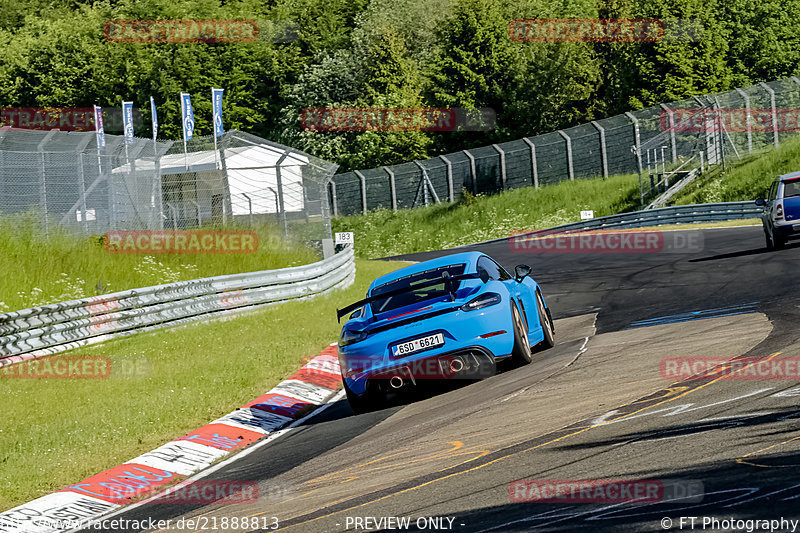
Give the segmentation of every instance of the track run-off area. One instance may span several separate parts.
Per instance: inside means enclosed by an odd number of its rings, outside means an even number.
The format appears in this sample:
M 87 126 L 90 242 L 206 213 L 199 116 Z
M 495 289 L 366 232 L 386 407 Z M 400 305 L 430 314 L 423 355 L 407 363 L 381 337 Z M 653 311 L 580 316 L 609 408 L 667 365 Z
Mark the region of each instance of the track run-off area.
M 800 243 L 776 252 L 766 252 L 761 226 L 687 230 L 701 235 L 702 246 L 689 253 L 522 253 L 503 241 L 456 250 L 481 250 L 511 271 L 519 263 L 531 265 L 556 320 L 556 347 L 534 355 L 532 365 L 506 370 L 482 381 L 420 392 L 401 403 L 373 413 L 354 415 L 342 397 L 322 412 L 268 443 L 259 443 L 204 476 L 205 480 L 257 482 L 259 497 L 253 501 L 206 505 L 142 503 L 117 513 L 117 531 L 273 531 L 310 532 L 423 530 L 430 531 L 568 531 L 584 528 L 595 531 L 748 531 L 762 531 L 767 520 L 780 531 L 800 531 L 800 378 L 773 374 L 754 376 L 749 371 L 756 358 L 773 363 L 800 357 Z M 643 501 L 536 501 L 533 488 L 582 480 L 648 480 L 664 490 L 658 497 Z M 744 361 L 728 374 L 699 380 L 665 375 L 664 361 L 688 358 Z M 171 520 L 168 529 L 138 529 L 122 526 L 146 520 Z M 397 258 L 418 261 L 450 253 L 442 251 Z M 688 488 L 696 492 L 682 497 L 674 491 Z

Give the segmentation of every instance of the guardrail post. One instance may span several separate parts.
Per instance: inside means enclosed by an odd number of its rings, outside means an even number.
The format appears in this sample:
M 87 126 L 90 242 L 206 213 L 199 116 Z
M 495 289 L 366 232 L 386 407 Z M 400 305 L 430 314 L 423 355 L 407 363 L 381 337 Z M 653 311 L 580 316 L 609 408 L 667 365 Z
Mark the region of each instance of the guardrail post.
M 505 154 L 503 150 L 496 144 L 492 144 L 492 147 L 498 152 L 499 156 L 500 169 L 501 177 L 501 190 L 506 190 L 506 165 Z
M 608 172 L 607 149 L 606 144 L 605 133 L 604 128 L 596 121 L 592 121 L 591 124 L 598 130 L 599 134 L 601 150 L 601 163 L 603 175 L 604 178 L 608 178 Z
M 332 179 L 330 182 L 332 201 L 333 214 L 334 218 L 338 218 L 338 201 L 336 191 L 336 184 Z M 277 208 L 276 213 L 277 215 Z M 277 202 L 277 196 L 276 199 Z
M 769 93 L 770 97 L 770 101 L 772 117 L 772 121 L 774 140 L 774 144 L 777 149 L 779 146 L 779 142 L 778 125 L 776 107 L 776 99 L 774 90 L 767 85 L 766 82 L 760 82 L 759 84 L 763 89 Z
M 633 151 L 637 158 L 639 178 L 640 192 L 640 203 L 644 206 L 643 193 L 642 172 L 643 170 L 642 165 L 641 146 L 639 124 L 638 119 L 630 112 L 626 112 L 625 114 L 633 124 L 634 132 L 635 144 L 633 148 Z
M 537 190 L 539 188 L 538 171 L 535 144 L 531 140 L 526 137 L 522 139 L 530 148 L 531 157 L 532 177 L 534 186 Z
M 448 197 L 450 202 L 454 202 L 454 188 L 453 183 L 452 164 L 446 156 L 440 155 L 439 157 L 445 164 L 447 168 Z
M 570 180 L 574 180 L 573 160 L 571 140 L 569 136 L 562 130 L 558 130 L 559 135 L 560 135 L 565 139 L 566 143 L 567 162 L 568 166 L 568 172 Z
M 463 150 L 463 153 L 467 156 L 470 161 L 470 168 L 471 178 L 472 184 L 473 194 L 477 194 L 477 181 L 475 160 L 474 156 L 467 150 Z
M 366 216 L 368 210 L 367 206 L 366 185 L 366 178 L 360 171 L 356 170 L 353 172 L 359 177 L 360 181 L 360 188 L 362 209 L 362 213 Z
M 395 213 L 398 211 L 397 202 L 396 186 L 395 175 L 393 171 L 386 166 L 383 166 L 383 168 L 389 177 L 390 188 L 391 202 L 392 208 Z
M 752 120 L 751 116 L 750 101 L 749 95 L 747 95 L 741 88 L 735 88 L 736 92 L 741 96 L 742 96 L 745 102 L 746 119 L 746 123 L 748 144 L 748 153 L 752 153 L 752 130 L 751 126 Z
M 663 110 L 667 112 L 668 118 L 670 138 L 672 161 L 674 164 L 677 160 L 677 155 L 675 134 L 674 113 L 667 105 L 662 103 L 660 106 Z

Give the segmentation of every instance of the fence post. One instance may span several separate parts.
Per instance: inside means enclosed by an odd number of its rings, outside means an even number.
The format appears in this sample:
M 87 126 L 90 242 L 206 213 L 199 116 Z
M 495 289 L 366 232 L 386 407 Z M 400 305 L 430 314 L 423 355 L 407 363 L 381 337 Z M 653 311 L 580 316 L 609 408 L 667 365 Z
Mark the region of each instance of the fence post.
M 608 178 L 608 172 L 607 151 L 605 135 L 604 128 L 596 121 L 592 121 L 591 124 L 598 130 L 600 139 L 601 153 L 601 161 L 603 176 L 604 178 Z
M 59 130 L 52 130 L 47 133 L 40 143 L 38 144 L 37 149 L 40 155 L 40 206 L 42 219 L 43 229 L 46 237 L 49 237 L 47 202 L 46 177 L 44 147 L 49 140 Z
M 625 112 L 625 114 L 633 124 L 634 130 L 635 144 L 632 151 L 635 153 L 637 160 L 639 177 L 640 193 L 640 201 L 642 205 L 644 204 L 643 195 L 642 170 L 641 143 L 640 139 L 639 120 L 630 112 Z
M 463 150 L 463 153 L 469 158 L 470 162 L 470 168 L 473 194 L 477 194 L 477 185 L 476 170 L 475 159 L 473 155 L 467 150 Z
M 703 126 L 703 144 L 707 162 L 709 169 L 711 164 L 718 164 L 718 159 L 719 155 L 717 152 L 717 146 L 716 141 L 709 143 L 708 120 L 708 104 L 703 102 L 697 95 L 692 98 L 701 106 L 701 110 L 703 114 L 704 123 Z M 712 152 L 710 145 L 713 144 L 713 150 Z
M 382 167 L 389 176 L 390 184 L 391 202 L 392 208 L 395 213 L 398 211 L 397 203 L 396 186 L 395 175 L 393 171 L 386 166 Z
M 336 191 L 336 186 L 335 182 L 331 179 L 330 183 L 332 200 L 332 205 L 334 218 L 338 218 L 338 201 Z M 276 215 L 278 210 L 276 205 Z M 276 196 L 276 203 L 277 201 L 277 194 Z
M 492 147 L 498 152 L 499 156 L 500 169 L 501 179 L 501 190 L 506 190 L 506 165 L 505 154 L 503 150 L 496 144 L 492 144 Z
M 88 234 L 88 225 L 87 214 L 86 197 L 85 168 L 83 158 L 85 148 L 92 139 L 90 134 L 85 136 L 84 140 L 76 147 L 76 152 L 78 159 L 77 171 L 78 177 L 78 182 L 82 215 L 81 219 L 84 233 Z
M 573 161 L 571 139 L 562 129 L 557 132 L 565 139 L 566 143 L 567 161 L 568 167 L 568 171 L 570 180 L 574 180 Z
M 536 155 L 535 144 L 531 140 L 526 137 L 525 136 L 522 140 L 529 145 L 531 153 L 531 162 L 533 182 L 535 188 L 539 189 L 538 170 Z
M 767 85 L 766 82 L 760 82 L 759 85 L 769 93 L 770 97 L 770 101 L 772 117 L 772 122 L 774 138 L 774 144 L 777 149 L 779 146 L 779 140 L 778 127 L 776 107 L 776 101 L 775 94 L 774 90 Z
M 287 222 L 283 187 L 282 183 L 281 166 L 284 160 L 289 156 L 291 149 L 287 149 L 278 160 L 275 165 L 276 170 L 278 201 L 280 211 L 278 215 L 282 229 L 282 233 L 284 238 L 288 237 L 288 226 Z
M 366 180 L 364 175 L 360 171 L 356 170 L 353 172 L 359 177 L 360 181 L 360 186 L 362 209 L 362 213 L 366 215 L 367 213 L 367 207 L 366 184 Z
M 668 118 L 670 137 L 671 149 L 672 161 L 674 164 L 677 160 L 677 154 L 675 133 L 674 112 L 667 105 L 662 103 L 660 106 L 663 110 L 667 112 Z
M 447 168 L 447 174 L 448 194 L 449 200 L 451 203 L 455 201 L 454 198 L 454 189 L 453 182 L 452 165 L 448 158 L 443 155 L 438 156 L 445 164 Z
M 751 119 L 750 100 L 749 96 L 740 88 L 735 88 L 736 92 L 745 99 L 746 121 L 747 132 L 748 146 L 748 153 L 752 153 L 752 138 Z

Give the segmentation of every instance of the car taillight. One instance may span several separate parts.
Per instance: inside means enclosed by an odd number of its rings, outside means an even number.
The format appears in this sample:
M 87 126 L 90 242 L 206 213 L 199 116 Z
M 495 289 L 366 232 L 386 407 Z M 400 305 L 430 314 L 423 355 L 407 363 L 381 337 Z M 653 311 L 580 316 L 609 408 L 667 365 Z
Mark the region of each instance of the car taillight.
M 776 219 L 778 220 L 783 219 L 783 210 L 782 205 L 778 204 L 776 208 Z

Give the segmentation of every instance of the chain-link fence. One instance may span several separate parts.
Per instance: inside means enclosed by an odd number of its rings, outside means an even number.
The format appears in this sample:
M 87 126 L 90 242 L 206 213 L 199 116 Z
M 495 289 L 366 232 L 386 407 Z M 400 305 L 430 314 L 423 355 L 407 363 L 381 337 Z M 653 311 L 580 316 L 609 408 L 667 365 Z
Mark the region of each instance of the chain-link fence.
M 216 146 L 213 137 L 194 137 L 184 146 L 183 142 L 134 139 L 126 143 L 123 136 L 105 135 L 106 145 L 98 149 L 96 133 L 0 129 L 0 214 L 35 213 L 45 232 L 56 226 L 67 228 L 86 234 L 102 234 L 110 230 L 176 230 L 231 223 L 252 226 L 258 223 L 273 223 L 284 237 L 294 237 L 318 246 L 327 257 L 332 251 L 329 201 L 325 190 L 337 165 L 281 145 L 234 129 L 217 138 Z
M 360 214 L 378 208 L 395 209 L 412 208 L 442 201 L 459 201 L 463 189 L 476 194 L 522 187 L 539 187 L 569 180 L 598 178 L 624 174 L 639 174 L 640 200 L 643 206 L 680 180 L 708 169 L 779 145 L 781 140 L 800 131 L 797 118 L 800 113 L 800 79 L 793 77 L 718 94 L 692 98 L 660 105 L 537 136 L 448 154 L 425 160 L 339 174 L 331 182 L 329 193 L 334 216 Z

